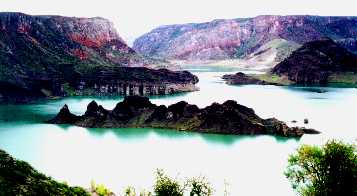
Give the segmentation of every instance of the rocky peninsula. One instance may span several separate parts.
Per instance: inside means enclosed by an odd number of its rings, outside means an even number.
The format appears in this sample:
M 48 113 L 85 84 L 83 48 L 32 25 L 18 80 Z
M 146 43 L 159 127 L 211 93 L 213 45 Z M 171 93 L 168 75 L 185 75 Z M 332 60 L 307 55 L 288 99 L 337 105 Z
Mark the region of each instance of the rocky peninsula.
M 281 62 L 276 65 L 272 70 L 265 74 L 253 74 L 247 75 L 243 73 L 239 73 L 231 75 L 224 75 L 223 78 L 229 84 L 260 84 L 283 85 L 288 85 L 292 84 L 301 85 L 318 85 L 322 86 L 338 84 L 343 84 L 351 86 L 357 86 L 357 56 L 329 38 L 322 38 L 322 39 L 305 43 L 305 44 L 296 50 L 289 56 Z
M 58 114 L 52 119 L 47 122 L 57 124 L 70 124 L 83 127 L 96 128 L 142 127 L 163 128 L 175 129 L 182 131 L 190 131 L 204 133 L 226 134 L 239 135 L 258 135 L 265 134 L 289 137 L 300 137 L 304 134 L 315 134 L 320 132 L 312 129 L 297 127 L 288 127 L 285 123 L 274 118 L 267 119 L 263 119 L 256 115 L 253 109 L 243 106 L 232 100 L 228 100 L 222 104 L 214 103 L 204 108 L 198 108 L 198 106 L 189 104 L 183 101 L 171 105 L 167 107 L 163 105 L 158 106 L 150 102 L 149 98 L 138 96 L 128 96 L 121 102 L 119 102 L 113 110 L 108 110 L 99 105 L 94 101 L 88 104 L 87 109 L 84 115 L 78 116 L 71 113 L 67 105 L 64 105 Z

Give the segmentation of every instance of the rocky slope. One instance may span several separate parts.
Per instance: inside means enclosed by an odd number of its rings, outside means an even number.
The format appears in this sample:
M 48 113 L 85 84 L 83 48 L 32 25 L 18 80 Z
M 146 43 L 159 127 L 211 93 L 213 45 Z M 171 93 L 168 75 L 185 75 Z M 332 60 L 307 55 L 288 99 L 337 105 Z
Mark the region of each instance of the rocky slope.
M 215 20 L 211 22 L 176 25 L 171 25 L 159 27 L 140 37 L 134 43 L 133 49 L 142 54 L 154 56 L 169 59 L 188 60 L 213 60 L 232 59 L 245 57 L 255 52 L 264 45 L 275 39 L 282 39 L 293 46 L 297 44 L 302 44 L 325 37 L 329 37 L 334 40 L 338 40 L 350 49 L 356 51 L 353 40 L 357 34 L 357 17 L 332 17 L 310 16 L 268 16 L 270 15 L 251 18 L 247 18 L 220 20 Z
M 306 43 L 302 47 L 295 51 L 287 58 L 272 69 L 272 73 L 282 76 L 286 76 L 290 80 L 298 84 L 315 84 L 324 85 L 329 83 L 329 78 L 331 75 L 348 73 L 353 74 L 357 74 L 357 55 L 350 52 L 329 38 L 319 40 Z
M 5 101 L 26 101 L 41 97 L 52 96 L 61 96 L 71 94 L 77 90 L 77 94 L 83 94 L 94 91 L 95 84 L 91 83 L 99 73 L 104 72 L 108 73 L 112 70 L 116 70 L 112 74 L 118 73 L 117 67 L 131 67 L 136 66 L 143 67 L 152 67 L 157 61 L 146 58 L 138 54 L 125 43 L 114 28 L 111 22 L 102 18 L 80 18 L 56 16 L 32 16 L 20 13 L 0 13 L 0 102 Z M 158 83 L 177 83 L 177 82 L 162 75 L 169 73 L 178 76 L 188 76 L 189 83 L 178 82 L 179 86 L 185 84 L 191 85 L 191 81 L 197 80 L 193 76 L 186 73 L 175 73 L 161 70 L 160 78 L 155 79 L 159 72 L 147 69 L 135 70 L 136 77 L 149 77 L 153 79 L 154 83 L 147 84 L 152 86 Z M 108 80 L 104 77 L 99 83 L 107 85 L 110 83 L 120 83 L 127 82 L 131 84 L 137 81 L 130 78 L 125 79 L 118 77 L 114 80 Z M 132 68 L 120 68 L 125 73 L 131 72 Z M 82 88 L 87 86 L 87 90 Z
M 193 131 L 206 133 L 233 134 L 239 135 L 244 134 L 254 135 L 255 134 L 269 134 L 290 137 L 297 137 L 301 136 L 305 133 L 318 133 L 316 130 L 294 127 L 290 128 L 284 123 L 276 119 L 263 119 L 257 116 L 252 109 L 242 106 L 231 100 L 227 101 L 222 104 L 214 103 L 211 105 L 201 109 L 195 105 L 191 105 L 186 102 L 182 101 L 167 107 L 163 105 L 158 106 L 150 102 L 148 98 L 137 96 L 130 96 L 125 98 L 122 102 L 119 102 L 113 110 L 107 110 L 93 101 L 87 106 L 87 110 L 83 116 L 77 116 L 71 113 L 66 104 L 60 111 L 56 117 L 49 121 L 50 123 L 61 124 L 72 124 L 84 127 L 106 127 L 110 128 L 119 127 L 144 127 L 167 128 L 188 131 Z

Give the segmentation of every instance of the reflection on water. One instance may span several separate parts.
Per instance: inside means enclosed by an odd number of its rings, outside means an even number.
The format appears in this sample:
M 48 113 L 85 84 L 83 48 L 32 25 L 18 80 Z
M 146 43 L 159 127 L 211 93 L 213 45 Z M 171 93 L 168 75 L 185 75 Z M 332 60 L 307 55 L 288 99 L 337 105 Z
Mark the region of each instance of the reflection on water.
M 287 161 L 288 155 L 293 152 L 301 143 L 314 144 L 321 144 L 331 138 L 338 138 L 351 142 L 355 142 L 357 138 L 357 133 L 354 128 L 357 111 L 357 90 L 353 88 L 311 87 L 287 87 L 250 85 L 242 86 L 227 85 L 219 78 L 224 74 L 239 71 L 233 68 L 206 66 L 199 68 L 200 72 L 196 72 L 200 80 L 199 85 L 200 91 L 169 96 L 156 96 L 150 97 L 154 103 L 168 105 L 183 100 L 201 107 L 205 107 L 213 102 L 221 103 L 229 99 L 235 100 L 242 104 L 254 109 L 258 115 L 265 118 L 276 117 L 289 123 L 293 120 L 299 121 L 295 125 L 303 125 L 303 119 L 308 118 L 310 123 L 306 125 L 324 132 L 319 135 L 305 135 L 300 140 L 269 136 L 233 136 L 210 134 L 202 134 L 161 129 L 144 128 L 90 129 L 66 125 L 51 125 L 42 122 L 53 117 L 65 103 L 74 114 L 82 114 L 86 109 L 87 104 L 94 99 L 108 109 L 112 109 L 124 97 L 75 97 L 45 101 L 27 105 L 0 105 L 0 147 L 16 157 L 29 162 L 37 169 L 57 179 L 76 185 L 89 186 L 91 179 L 104 184 L 118 192 L 128 185 L 132 185 L 138 188 L 150 189 L 154 180 L 154 172 L 156 168 L 164 168 L 170 175 L 179 177 L 205 175 L 215 187 L 218 195 L 222 195 L 225 180 L 230 184 L 229 188 L 232 195 L 294 195 L 289 183 L 283 174 Z

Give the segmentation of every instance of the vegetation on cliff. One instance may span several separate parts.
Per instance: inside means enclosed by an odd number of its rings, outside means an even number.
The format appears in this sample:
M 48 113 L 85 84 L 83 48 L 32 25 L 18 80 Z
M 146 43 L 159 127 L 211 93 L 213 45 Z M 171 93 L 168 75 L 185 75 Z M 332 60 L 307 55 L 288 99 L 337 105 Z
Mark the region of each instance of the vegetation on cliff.
M 308 196 L 313 195 L 356 195 L 357 191 L 357 151 L 355 146 L 332 140 L 328 142 L 322 147 L 304 145 L 299 148 L 296 154 L 291 155 L 288 160 L 289 164 L 285 174 L 299 194 Z

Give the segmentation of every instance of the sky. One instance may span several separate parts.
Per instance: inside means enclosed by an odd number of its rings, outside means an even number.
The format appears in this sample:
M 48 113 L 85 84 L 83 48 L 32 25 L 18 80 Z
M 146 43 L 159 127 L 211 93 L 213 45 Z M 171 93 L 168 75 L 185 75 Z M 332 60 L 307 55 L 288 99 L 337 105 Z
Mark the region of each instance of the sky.
M 356 16 L 357 0 L 256 0 L 217 0 L 213 1 L 209 0 L 54 0 L 0 0 L 0 11 L 8 11 L 21 12 L 36 15 L 58 15 L 84 17 L 94 17 L 99 16 L 111 20 L 122 37 L 131 45 L 136 38 L 158 26 L 172 24 L 196 22 L 204 22 L 216 19 L 252 17 L 259 15 L 291 15 L 295 14 L 304 15 L 315 15 L 352 16 Z

